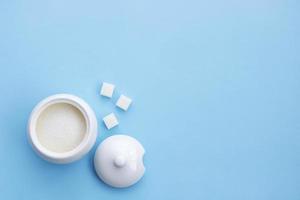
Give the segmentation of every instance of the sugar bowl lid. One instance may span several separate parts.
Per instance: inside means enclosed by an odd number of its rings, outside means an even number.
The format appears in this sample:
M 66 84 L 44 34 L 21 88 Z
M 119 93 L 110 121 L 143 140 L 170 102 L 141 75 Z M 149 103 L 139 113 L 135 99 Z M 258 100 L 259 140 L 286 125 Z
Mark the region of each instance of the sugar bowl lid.
M 135 138 L 125 135 L 115 135 L 110 137 L 109 137 L 102 142 L 97 149 L 94 159 L 94 164 L 97 175 L 107 184 L 113 187 L 123 188 L 128 187 L 134 184 L 140 180 L 144 174 L 145 168 L 143 162 L 143 158 L 145 151 L 143 147 Z

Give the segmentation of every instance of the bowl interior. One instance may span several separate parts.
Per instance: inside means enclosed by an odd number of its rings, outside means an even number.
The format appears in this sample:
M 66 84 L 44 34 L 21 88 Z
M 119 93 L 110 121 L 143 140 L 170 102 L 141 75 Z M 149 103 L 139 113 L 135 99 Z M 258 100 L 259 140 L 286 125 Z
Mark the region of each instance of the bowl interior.
M 77 102 L 71 99 L 59 98 L 41 102 L 34 110 L 32 114 L 29 126 L 29 132 L 32 144 L 42 154 L 52 158 L 61 159 L 76 155 L 85 148 L 89 141 L 89 118 L 84 108 Z
M 82 112 L 78 108 L 71 104 L 63 102 L 57 102 L 49 105 L 43 109 L 37 119 L 35 129 L 38 140 L 42 146 L 53 152 L 59 153 L 63 153 L 68 152 L 76 148 L 83 140 L 86 134 L 87 127 L 86 125 L 86 121 Z

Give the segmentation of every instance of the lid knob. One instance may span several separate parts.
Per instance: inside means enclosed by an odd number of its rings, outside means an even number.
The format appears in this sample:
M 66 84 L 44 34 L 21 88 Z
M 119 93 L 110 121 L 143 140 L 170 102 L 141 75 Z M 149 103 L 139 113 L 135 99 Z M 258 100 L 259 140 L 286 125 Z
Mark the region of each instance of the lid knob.
M 117 156 L 116 156 L 114 160 L 114 165 L 119 168 L 124 167 L 126 164 L 126 160 L 125 156 L 121 155 Z

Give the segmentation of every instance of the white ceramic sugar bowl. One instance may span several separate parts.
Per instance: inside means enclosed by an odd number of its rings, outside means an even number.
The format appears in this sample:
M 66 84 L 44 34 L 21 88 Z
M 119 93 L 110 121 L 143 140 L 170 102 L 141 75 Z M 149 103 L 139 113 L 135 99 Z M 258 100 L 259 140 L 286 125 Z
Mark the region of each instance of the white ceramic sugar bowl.
M 55 94 L 57 95 L 49 96 L 36 105 L 31 114 L 28 123 L 28 139 L 36 153 L 46 160 L 55 163 L 61 164 L 73 162 L 79 159 L 89 152 L 92 147 L 95 143 L 97 135 L 97 120 L 95 114 L 88 104 L 85 101 L 78 97 L 70 94 Z M 77 141 L 78 145 L 67 151 L 63 152 L 56 151 L 55 144 L 50 144 L 52 148 L 49 148 L 42 143 L 41 135 L 39 139 L 39 133 L 38 126 L 43 126 L 45 123 L 52 132 L 45 136 L 47 141 L 60 142 L 60 146 L 64 144 L 69 145 L 73 138 L 67 138 L 74 136 L 74 131 L 78 125 L 74 119 L 70 119 L 73 110 L 81 116 L 82 122 L 78 121 L 84 124 L 85 129 L 81 139 Z M 46 112 L 50 112 L 48 109 L 56 105 L 60 105 L 54 109 L 47 115 L 49 119 L 43 119 L 42 125 L 39 125 L 39 121 Z M 63 134 L 65 138 L 58 138 Z M 47 127 L 43 127 L 41 128 L 47 129 Z M 64 109 L 68 109 L 65 112 Z M 59 133 L 63 133 L 60 136 Z

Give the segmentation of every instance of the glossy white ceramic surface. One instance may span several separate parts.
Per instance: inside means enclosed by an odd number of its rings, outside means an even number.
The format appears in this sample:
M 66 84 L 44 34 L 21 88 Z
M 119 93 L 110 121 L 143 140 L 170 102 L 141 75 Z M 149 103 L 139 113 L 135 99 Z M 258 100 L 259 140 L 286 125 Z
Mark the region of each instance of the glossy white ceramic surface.
M 57 95 L 50 96 L 46 98 L 36 105 L 31 114 L 28 123 L 28 139 L 34 150 L 39 155 L 44 159 L 51 162 L 60 164 L 69 163 L 75 161 L 79 159 L 89 152 L 96 140 L 97 134 L 97 120 L 95 115 L 93 111 L 90 107 L 85 101 L 78 97 L 73 95 L 67 94 L 55 94 Z M 77 146 L 70 150 L 65 152 L 60 152 L 51 150 L 45 147 L 41 142 L 38 137 L 37 130 L 37 126 L 39 118 L 45 109 L 56 104 L 62 104 L 62 103 L 71 105 L 78 109 L 82 115 L 84 119 L 85 127 L 85 131 L 84 136 Z M 62 119 L 60 123 L 65 123 Z
M 115 135 L 110 137 L 109 137 L 102 142 L 97 149 L 94 159 L 94 164 L 96 172 L 101 179 L 107 184 L 113 187 L 123 188 L 124 187 L 128 187 L 134 184 L 141 179 L 144 174 L 145 168 L 143 162 L 143 158 L 145 151 L 143 147 L 135 138 L 125 135 Z

